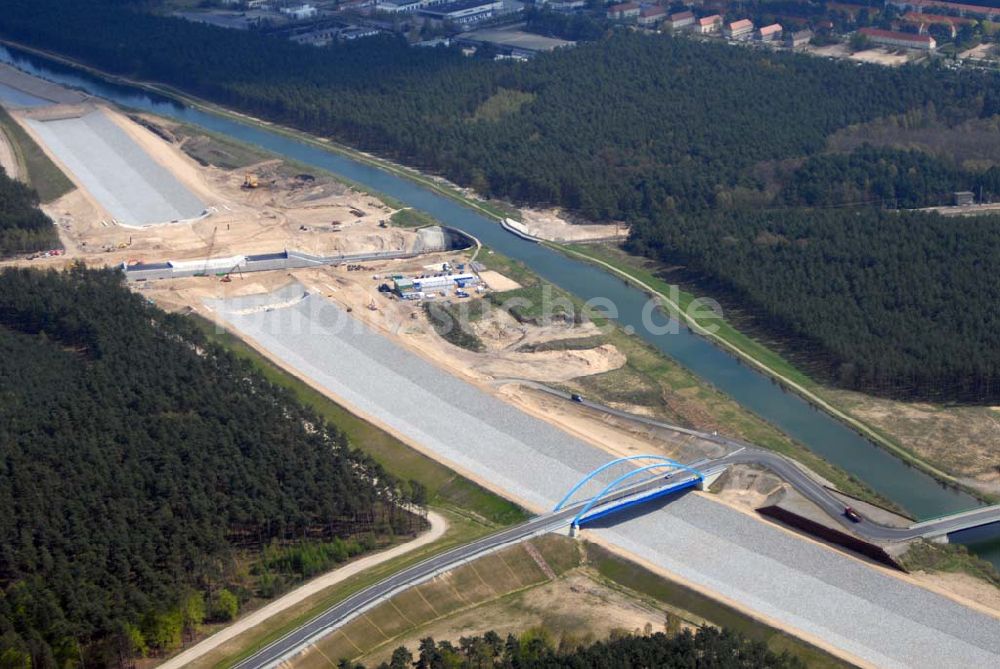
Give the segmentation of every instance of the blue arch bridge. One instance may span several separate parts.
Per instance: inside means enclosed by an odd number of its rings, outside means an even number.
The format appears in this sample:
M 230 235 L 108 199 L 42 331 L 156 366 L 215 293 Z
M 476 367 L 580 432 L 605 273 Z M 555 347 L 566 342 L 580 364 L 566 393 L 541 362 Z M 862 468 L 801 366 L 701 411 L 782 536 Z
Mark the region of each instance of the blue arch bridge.
M 575 532 L 584 524 L 637 505 L 693 488 L 705 489 L 726 467 L 714 467 L 710 470 L 703 471 L 661 455 L 632 455 L 610 461 L 592 471 L 571 488 L 554 508 L 553 513 L 569 508 L 579 508 L 571 523 L 571 532 Z M 590 484 L 610 477 L 604 473 L 617 468 L 626 470 L 608 482 L 594 495 L 575 500 L 574 496 Z

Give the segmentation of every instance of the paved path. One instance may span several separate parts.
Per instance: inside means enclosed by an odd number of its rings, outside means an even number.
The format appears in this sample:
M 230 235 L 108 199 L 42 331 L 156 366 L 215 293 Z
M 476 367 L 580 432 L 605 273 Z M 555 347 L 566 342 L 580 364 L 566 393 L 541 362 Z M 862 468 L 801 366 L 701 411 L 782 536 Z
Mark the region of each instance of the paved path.
M 714 462 L 718 464 L 748 464 L 761 466 L 769 469 L 791 485 L 835 520 L 853 532 L 869 540 L 898 542 L 920 538 L 932 538 L 986 524 L 1000 522 L 1000 505 L 988 506 L 914 524 L 909 527 L 895 527 L 883 525 L 865 517 L 859 522 L 852 522 L 843 515 L 844 504 L 800 465 L 777 453 L 726 437 L 672 425 L 596 403 L 583 398 L 579 404 L 606 414 L 647 425 L 682 433 L 720 444 L 732 449 L 733 453 Z M 572 401 L 569 394 L 532 381 L 513 379 L 497 380 L 497 383 L 514 382 Z
M 622 514 L 594 524 L 587 532 L 626 551 L 671 575 L 783 628 L 861 662 L 885 667 L 1000 666 L 1000 620 L 817 543 L 807 540 L 699 494 L 690 494 L 644 509 L 641 515 Z M 440 461 L 539 512 L 553 508 L 565 492 L 589 472 L 611 459 L 609 454 L 453 376 L 356 320 L 322 296 L 312 295 L 290 307 L 246 315 L 237 313 L 255 301 L 250 297 L 212 303 L 220 317 L 290 369 L 355 411 L 386 426 Z M 608 481 L 593 481 L 598 490 Z
M 271 617 L 297 604 L 316 593 L 343 581 L 357 574 L 438 540 L 443 536 L 448 526 L 446 519 L 438 513 L 429 512 L 428 516 L 431 526 L 429 530 L 410 541 L 362 558 L 326 573 L 306 583 L 276 600 L 242 618 L 159 665 L 159 669 L 180 669 L 246 631 L 262 623 Z

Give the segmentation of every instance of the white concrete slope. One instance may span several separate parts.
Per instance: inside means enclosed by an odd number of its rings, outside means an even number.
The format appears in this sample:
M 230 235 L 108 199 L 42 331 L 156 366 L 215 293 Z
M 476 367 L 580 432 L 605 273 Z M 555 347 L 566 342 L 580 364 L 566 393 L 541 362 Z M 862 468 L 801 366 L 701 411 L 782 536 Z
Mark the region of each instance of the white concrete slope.
M 801 631 L 867 663 L 885 667 L 980 667 L 1000 665 L 1000 620 L 967 607 L 822 546 L 800 538 L 699 495 L 689 495 L 644 515 L 608 519 L 608 527 L 589 530 L 598 536 L 692 583 L 749 607 L 774 622 Z M 238 299 L 211 303 L 223 319 L 301 375 L 312 380 L 348 406 L 379 421 L 456 468 L 504 490 L 510 496 L 539 511 L 549 509 L 586 473 L 612 456 L 522 412 L 417 357 L 363 325 L 320 296 L 313 295 L 289 307 L 247 314 L 244 306 L 258 302 Z M 286 291 L 302 291 L 297 284 Z

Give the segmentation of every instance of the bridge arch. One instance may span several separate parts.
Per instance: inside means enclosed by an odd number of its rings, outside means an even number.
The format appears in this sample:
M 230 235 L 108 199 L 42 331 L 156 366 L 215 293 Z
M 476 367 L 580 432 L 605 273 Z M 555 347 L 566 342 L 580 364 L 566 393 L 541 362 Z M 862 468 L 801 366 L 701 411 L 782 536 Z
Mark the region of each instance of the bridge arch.
M 576 515 L 571 523 L 574 528 L 578 528 L 581 521 L 594 506 L 602 502 L 603 498 L 620 484 L 629 479 L 653 469 L 665 467 L 673 467 L 673 465 L 660 462 L 647 465 L 630 471 L 620 476 L 602 489 L 599 493 L 592 497 L 580 511 Z M 697 476 L 685 487 L 690 487 L 703 479 L 701 472 L 682 465 L 678 468 L 690 471 Z
M 630 455 L 625 457 L 617 458 L 605 463 L 582 478 L 556 505 L 553 511 L 560 511 L 580 489 L 600 474 L 617 465 L 636 460 L 653 460 L 652 464 L 648 464 L 626 472 L 607 485 L 587 502 L 579 513 L 573 519 L 573 525 L 577 526 L 582 518 L 610 492 L 629 479 L 654 469 L 667 468 L 687 471 L 693 474 L 700 481 L 703 477 L 701 472 L 694 468 L 662 455 Z

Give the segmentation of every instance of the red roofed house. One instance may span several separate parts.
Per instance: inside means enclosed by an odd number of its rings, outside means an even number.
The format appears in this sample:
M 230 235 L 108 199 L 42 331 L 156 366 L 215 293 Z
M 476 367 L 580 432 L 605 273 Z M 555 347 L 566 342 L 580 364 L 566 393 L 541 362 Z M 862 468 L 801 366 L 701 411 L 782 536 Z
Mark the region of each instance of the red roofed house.
M 910 9 L 922 13 L 926 9 L 938 9 L 955 12 L 961 16 L 973 16 L 991 21 L 1000 16 L 1000 7 L 991 7 L 950 2 L 943 0 L 887 0 L 887 4 L 893 5 L 901 9 Z
M 763 42 L 769 42 L 779 38 L 781 36 L 783 29 L 780 24 L 775 23 L 767 26 L 761 27 L 757 32 L 757 38 Z
M 690 11 L 683 11 L 670 14 L 670 15 L 666 22 L 666 27 L 675 30 L 693 25 L 696 21 L 694 13 Z
M 908 12 L 901 17 L 902 23 L 918 27 L 918 32 L 922 34 L 927 32 L 928 26 L 932 24 L 942 25 L 949 29 L 953 39 L 957 36 L 958 26 L 963 25 L 975 25 L 976 21 L 972 19 L 934 14 L 923 14 L 912 12 Z
M 665 8 L 658 6 L 654 6 L 641 9 L 638 18 L 638 24 L 646 26 L 654 25 L 659 23 L 666 17 L 667 13 Z
M 624 20 L 638 17 L 640 13 L 641 9 L 639 4 L 634 2 L 627 2 L 610 6 L 607 10 L 607 18 L 613 20 Z
M 720 30 L 722 23 L 722 17 L 717 14 L 701 18 L 692 24 L 692 30 L 697 33 L 704 34 L 714 33 Z
M 937 48 L 936 40 L 932 36 L 907 33 L 871 28 L 861 28 L 858 32 L 866 37 L 872 42 L 879 45 L 931 51 Z
M 748 19 L 742 19 L 740 20 L 734 21 L 726 25 L 723 30 L 725 36 L 731 39 L 734 39 L 750 35 L 754 29 L 753 23 Z

